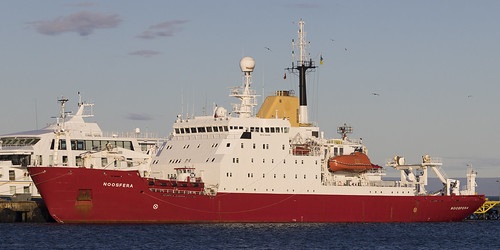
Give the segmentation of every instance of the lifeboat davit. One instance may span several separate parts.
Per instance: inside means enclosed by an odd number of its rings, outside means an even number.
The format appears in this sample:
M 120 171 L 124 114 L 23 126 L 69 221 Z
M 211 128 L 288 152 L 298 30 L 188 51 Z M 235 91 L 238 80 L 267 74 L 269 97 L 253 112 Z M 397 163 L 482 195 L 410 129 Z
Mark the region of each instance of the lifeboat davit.
M 361 172 L 375 168 L 379 167 L 372 164 L 369 159 L 367 155 L 361 152 L 354 152 L 348 155 L 343 155 L 337 156 L 330 158 L 328 163 L 330 171 L 334 172 L 338 171 L 357 172 Z

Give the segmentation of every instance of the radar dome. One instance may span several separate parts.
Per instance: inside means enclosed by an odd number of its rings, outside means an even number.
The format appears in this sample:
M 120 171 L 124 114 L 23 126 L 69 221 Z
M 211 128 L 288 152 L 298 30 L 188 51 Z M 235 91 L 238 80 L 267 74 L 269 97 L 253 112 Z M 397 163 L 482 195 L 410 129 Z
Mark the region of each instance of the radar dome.
M 251 57 L 245 57 L 241 59 L 240 63 L 240 67 L 242 72 L 253 72 L 253 71 L 255 67 L 255 60 Z

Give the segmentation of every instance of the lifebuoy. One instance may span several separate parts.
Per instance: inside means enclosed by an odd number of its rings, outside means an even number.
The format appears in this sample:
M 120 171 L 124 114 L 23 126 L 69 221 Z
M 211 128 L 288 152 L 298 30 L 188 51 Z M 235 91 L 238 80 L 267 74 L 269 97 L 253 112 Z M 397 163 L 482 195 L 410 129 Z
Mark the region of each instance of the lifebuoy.
M 190 176 L 192 178 L 196 177 L 195 176 L 195 173 L 191 173 Z

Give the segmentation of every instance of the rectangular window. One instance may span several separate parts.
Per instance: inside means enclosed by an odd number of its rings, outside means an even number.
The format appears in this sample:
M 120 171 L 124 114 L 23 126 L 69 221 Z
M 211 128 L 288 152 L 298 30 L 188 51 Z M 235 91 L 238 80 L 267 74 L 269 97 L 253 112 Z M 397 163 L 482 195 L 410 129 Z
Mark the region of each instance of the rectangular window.
M 84 150 L 84 141 L 78 140 L 80 141 L 76 141 L 76 149 L 79 150 Z
M 10 181 L 14 181 L 15 179 L 15 171 L 13 170 L 9 170 L 9 179 Z
M 58 149 L 65 150 L 67 149 L 66 141 L 65 139 L 61 139 L 60 142 L 60 148 Z
M 61 150 L 65 150 L 67 149 L 66 144 L 66 140 L 62 139 L 61 140 L 60 138 L 59 143 L 58 149 Z M 55 146 L 54 147 L 55 142 L 56 141 L 52 140 L 50 149 L 53 150 Z
M 83 166 L 83 160 L 81 156 L 76 156 L 75 159 L 76 166 L 80 167 Z
M 107 158 L 103 157 L 102 159 L 101 157 L 101 167 L 103 167 L 103 168 L 107 166 L 108 162 Z
M 90 149 L 86 149 L 89 150 L 95 150 L 99 151 L 101 149 L 100 146 L 100 141 L 96 140 L 93 140 L 92 143 L 92 145 Z
M 23 188 L 23 192 L 26 193 L 30 193 L 30 191 L 29 186 L 24 186 Z
M 133 146 L 131 141 L 124 141 L 124 147 L 125 149 L 134 150 Z

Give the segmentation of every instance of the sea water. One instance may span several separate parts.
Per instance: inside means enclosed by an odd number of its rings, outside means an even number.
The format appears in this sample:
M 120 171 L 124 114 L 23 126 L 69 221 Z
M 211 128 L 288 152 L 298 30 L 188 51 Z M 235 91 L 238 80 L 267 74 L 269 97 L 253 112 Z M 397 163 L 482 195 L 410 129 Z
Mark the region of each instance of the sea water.
M 0 249 L 500 249 L 500 221 L 469 221 L 449 223 L 342 223 L 320 224 L 313 223 L 299 224 L 140 224 L 100 224 L 12 223 L 0 224 Z

